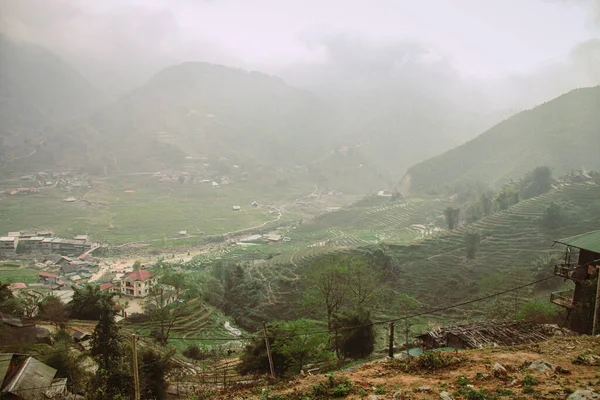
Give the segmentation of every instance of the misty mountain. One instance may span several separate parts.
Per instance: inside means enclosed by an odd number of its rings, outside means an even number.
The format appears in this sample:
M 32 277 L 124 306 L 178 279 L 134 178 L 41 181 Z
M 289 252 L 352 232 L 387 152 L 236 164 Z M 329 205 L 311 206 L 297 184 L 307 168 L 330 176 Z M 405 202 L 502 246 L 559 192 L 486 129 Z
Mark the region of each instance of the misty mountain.
M 45 154 L 68 150 L 73 154 L 68 160 L 54 158 L 55 162 L 88 167 L 95 172 L 101 171 L 104 166 L 121 172 L 146 171 L 181 165 L 186 158 L 212 160 L 227 159 L 227 164 L 260 165 L 273 167 L 290 166 L 310 160 L 319 151 L 324 141 L 323 129 L 327 126 L 327 107 L 309 92 L 290 87 L 281 79 L 259 73 L 203 63 L 185 63 L 162 70 L 141 87 L 125 95 L 110 105 L 83 119 L 55 125 L 45 131 L 49 139 Z
M 14 41 L 4 35 L 0 35 L 0 53 L 2 57 L 0 64 L 0 135 L 6 147 L 19 146 L 37 136 L 43 126 L 61 120 L 80 116 L 92 110 L 102 99 L 99 92 L 80 74 L 54 54 L 43 47 L 27 43 Z
M 498 124 L 476 138 L 441 155 L 420 163 L 409 169 L 402 183 L 409 184 L 412 190 L 429 189 L 461 181 L 478 181 L 493 185 L 499 185 L 512 179 L 516 179 L 538 166 L 547 166 L 553 168 L 556 176 L 577 169 L 596 170 L 600 169 L 600 159 L 598 155 L 600 142 L 600 86 L 596 87 L 577 89 L 529 110 L 517 114 Z
M 399 180 L 410 166 L 448 150 L 470 139 L 501 120 L 502 108 L 493 102 L 488 94 L 481 93 L 477 86 L 462 78 L 448 60 L 417 40 L 384 42 L 366 40 L 350 35 L 335 35 L 317 39 L 317 44 L 323 49 L 324 61 L 320 63 L 298 64 L 280 71 L 281 76 L 293 84 L 308 88 L 332 104 L 336 129 L 333 136 L 338 146 L 353 148 L 353 153 L 371 161 L 390 180 Z

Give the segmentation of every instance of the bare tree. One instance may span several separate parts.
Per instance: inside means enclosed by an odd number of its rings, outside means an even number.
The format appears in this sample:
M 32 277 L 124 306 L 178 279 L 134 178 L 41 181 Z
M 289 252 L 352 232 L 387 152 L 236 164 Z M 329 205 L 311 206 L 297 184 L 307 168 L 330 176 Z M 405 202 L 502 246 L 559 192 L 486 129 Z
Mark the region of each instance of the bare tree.
M 313 263 L 308 274 L 308 280 L 309 286 L 306 296 L 310 303 L 315 303 L 324 307 L 328 325 L 328 330 L 331 332 L 333 328 L 333 317 L 343 304 L 347 297 L 348 291 L 348 268 L 341 264 L 339 258 L 333 257 L 325 257 Z
M 377 289 L 379 288 L 382 275 L 377 266 L 370 265 L 364 260 L 360 258 L 356 258 L 347 261 L 348 269 L 347 287 L 349 292 L 353 298 L 355 305 L 359 307 L 364 306 L 372 301 L 374 301 L 377 295 Z
M 176 320 L 187 311 L 187 307 L 183 304 L 173 300 L 177 294 L 176 289 L 167 285 L 158 284 L 151 289 L 149 295 L 145 300 L 143 306 L 145 311 L 149 316 L 153 326 L 151 334 L 160 344 L 165 345 L 168 343 L 169 336 Z

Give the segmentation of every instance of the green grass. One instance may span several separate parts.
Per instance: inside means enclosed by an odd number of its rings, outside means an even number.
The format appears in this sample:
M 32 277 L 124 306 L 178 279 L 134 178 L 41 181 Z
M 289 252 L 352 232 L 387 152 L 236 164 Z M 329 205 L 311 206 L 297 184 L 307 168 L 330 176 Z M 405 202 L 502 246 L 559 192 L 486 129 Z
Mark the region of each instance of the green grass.
M 22 282 L 26 284 L 36 283 L 39 279 L 39 272 L 35 269 L 23 267 L 20 264 L 12 262 L 5 262 L 0 264 L 0 282 L 9 283 Z
M 274 188 L 266 185 L 234 184 L 216 188 L 198 184 L 160 183 L 156 177 L 138 176 L 96 180 L 93 190 L 68 193 L 60 189 L 50 188 L 42 189 L 39 194 L 24 196 L 8 196 L 0 199 L 0 232 L 16 231 L 27 229 L 52 229 L 57 236 L 71 237 L 76 234 L 87 233 L 94 240 L 104 240 L 111 244 L 120 244 L 129 242 L 154 240 L 158 242 L 171 239 L 178 231 L 185 230 L 192 236 L 219 235 L 256 226 L 275 219 L 276 215 L 270 215 L 266 207 L 250 207 L 253 200 L 262 205 L 269 203 L 276 204 L 292 200 L 313 190 L 307 185 L 292 185 L 281 188 Z M 86 200 L 67 204 L 61 200 L 70 196 Z M 232 211 L 232 205 L 241 205 L 242 211 L 237 212 Z M 125 190 L 134 190 L 127 194 Z
M 530 110 L 524 111 L 496 125 L 476 138 L 460 146 L 418 164 L 408 170 L 412 190 L 427 190 L 458 182 L 483 182 L 487 184 L 496 185 L 521 177 L 538 166 L 550 166 L 554 171 L 555 175 L 559 175 L 583 168 L 594 170 L 600 169 L 600 160 L 597 156 L 597 150 L 600 146 L 600 137 L 598 130 L 600 123 L 600 87 L 577 89 Z
M 229 320 L 232 323 L 221 311 L 201 301 L 201 299 L 194 299 L 187 302 L 190 311 L 177 319 L 171 331 L 170 335 L 169 344 L 176 348 L 180 352 L 194 344 L 208 348 L 216 347 L 227 348 L 238 348 L 242 342 L 238 340 L 224 328 L 224 323 Z M 152 324 L 150 321 L 142 323 L 131 323 L 126 320 L 120 323 L 129 331 L 137 331 L 140 335 L 145 336 L 150 335 Z M 200 339 L 221 338 L 231 338 L 231 341 L 215 340 L 192 340 L 196 338 Z
M 463 227 L 411 245 L 394 246 L 393 251 L 394 255 L 403 268 L 403 286 L 402 290 L 429 304 L 446 304 L 465 300 L 467 295 L 473 297 L 490 289 L 497 291 L 533 280 L 531 271 L 526 268 L 536 258 L 554 252 L 561 253 L 565 249 L 561 246 L 552 247 L 553 240 L 597 229 L 600 225 L 600 185 L 580 184 L 573 184 L 553 190 L 544 195 L 521 202 L 507 210 L 496 213 L 470 225 L 468 229 L 480 231 L 482 239 L 476 259 L 468 261 L 465 256 L 465 233 L 467 228 Z M 539 219 L 545 207 L 552 201 L 562 204 L 570 215 L 567 221 L 557 230 L 547 231 L 540 229 Z M 492 289 L 483 287 L 483 280 L 491 276 L 495 282 Z M 454 290 L 440 290 L 448 287 Z

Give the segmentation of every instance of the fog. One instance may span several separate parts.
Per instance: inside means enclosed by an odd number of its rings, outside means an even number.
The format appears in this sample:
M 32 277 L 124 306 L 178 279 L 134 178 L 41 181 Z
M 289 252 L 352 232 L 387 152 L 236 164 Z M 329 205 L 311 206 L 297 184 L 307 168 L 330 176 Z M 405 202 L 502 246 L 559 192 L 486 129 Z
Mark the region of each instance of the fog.
M 1 30 L 11 37 L 45 46 L 64 58 L 104 91 L 117 95 L 142 84 L 160 69 L 186 61 L 203 61 L 257 70 L 281 76 L 291 84 L 308 87 L 331 94 L 368 87 L 395 86 L 409 93 L 429 93 L 469 106 L 481 107 L 481 112 L 518 110 L 540 103 L 576 87 L 596 85 L 600 80 L 600 0 L 530 0 L 525 4 L 517 0 L 399 1 L 387 0 L 369 1 L 317 0 L 297 1 L 260 0 L 250 2 L 241 0 L 111 0 L 100 2 L 81 0 L 2 0 Z

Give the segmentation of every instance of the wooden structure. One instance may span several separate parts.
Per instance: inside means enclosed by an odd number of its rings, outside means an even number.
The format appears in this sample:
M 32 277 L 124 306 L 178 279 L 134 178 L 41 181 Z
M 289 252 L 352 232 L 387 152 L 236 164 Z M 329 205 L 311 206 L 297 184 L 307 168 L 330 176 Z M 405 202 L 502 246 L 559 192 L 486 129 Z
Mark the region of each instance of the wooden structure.
M 510 321 L 503 321 L 493 320 L 491 321 L 480 321 L 475 323 L 450 326 L 435 329 L 421 335 L 417 336 L 425 349 L 433 349 L 450 347 L 460 349 L 506 346 L 543 341 L 555 336 L 564 336 L 573 334 L 573 332 L 553 324 L 540 324 Z
M 551 293 L 550 301 L 567 309 L 567 321 L 566 326 L 575 331 L 586 334 L 591 333 L 594 316 L 598 271 L 600 264 L 600 230 L 561 239 L 554 242 L 565 245 L 566 249 L 563 263 L 554 266 L 554 274 L 567 280 L 571 280 L 574 284 L 574 289 Z

